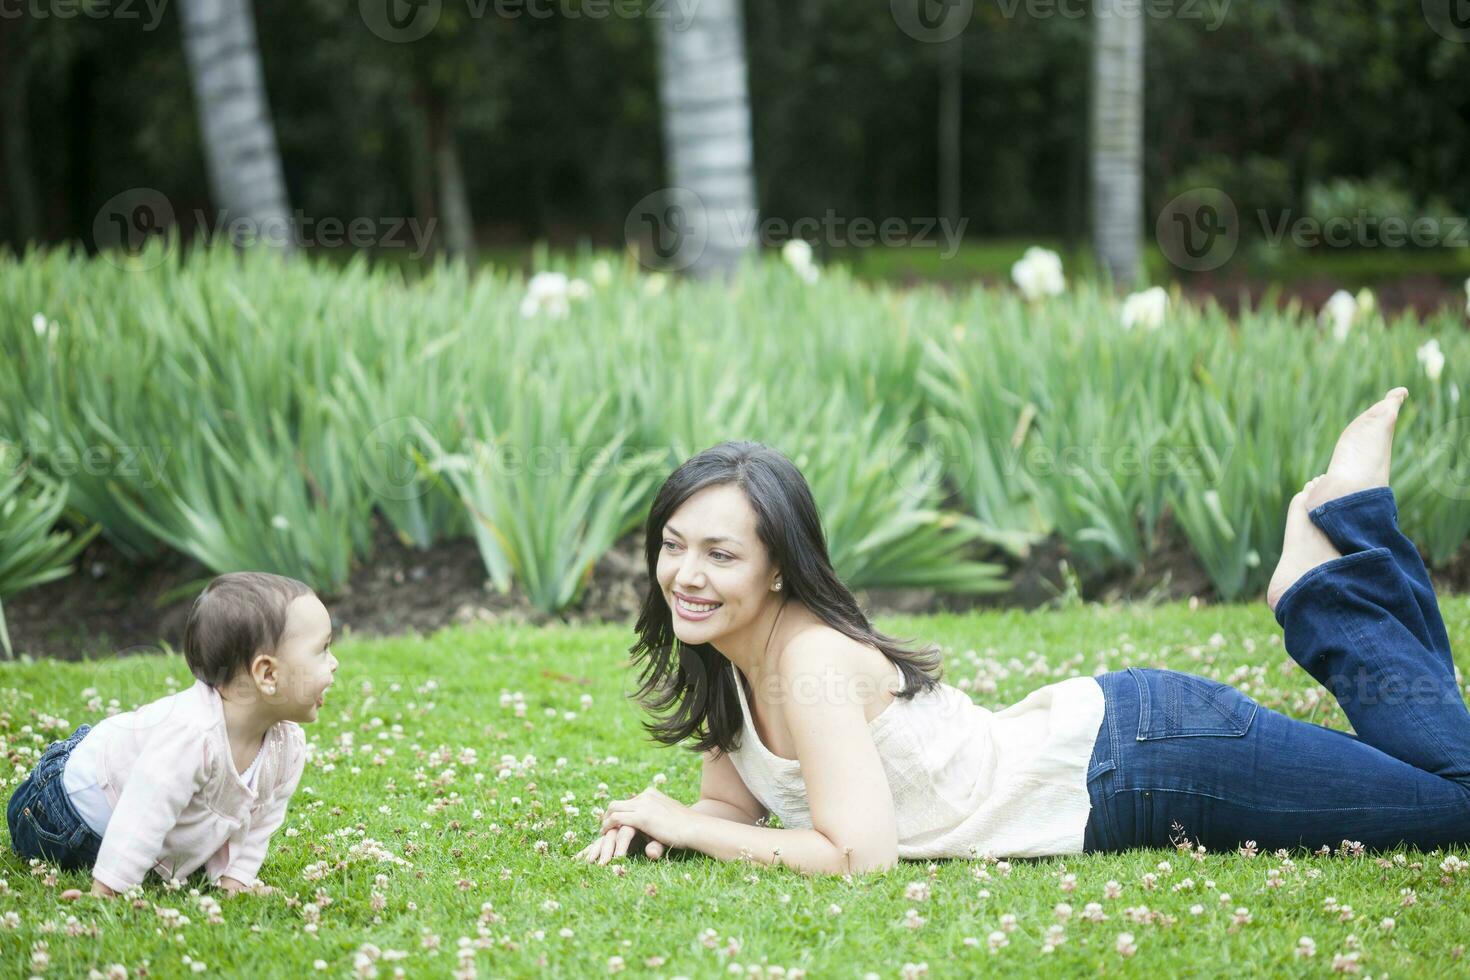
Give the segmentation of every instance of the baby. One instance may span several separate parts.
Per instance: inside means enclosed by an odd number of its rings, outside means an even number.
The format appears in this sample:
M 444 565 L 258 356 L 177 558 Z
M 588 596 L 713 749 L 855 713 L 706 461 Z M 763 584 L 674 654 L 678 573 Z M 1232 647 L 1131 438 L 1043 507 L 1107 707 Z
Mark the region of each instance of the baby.
M 229 892 L 269 892 L 255 877 L 304 770 L 305 740 L 299 724 L 315 720 L 339 662 L 330 651 L 333 632 L 328 612 L 309 587 L 293 579 L 265 573 L 230 573 L 215 578 L 196 599 L 185 627 L 184 656 L 197 682 L 190 688 L 76 731 L 48 747 L 10 799 L 7 814 L 12 846 L 22 857 L 45 859 L 67 869 L 91 867 L 93 895 L 113 896 L 140 884 L 151 867 L 163 879 L 184 878 L 203 865 L 210 882 Z

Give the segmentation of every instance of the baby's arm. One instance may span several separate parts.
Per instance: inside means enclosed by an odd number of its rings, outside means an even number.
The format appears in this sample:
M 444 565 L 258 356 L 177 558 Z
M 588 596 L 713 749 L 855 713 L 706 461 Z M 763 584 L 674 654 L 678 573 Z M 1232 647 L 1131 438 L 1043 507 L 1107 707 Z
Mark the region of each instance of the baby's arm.
M 119 894 L 141 883 L 162 852 L 164 839 L 177 822 L 178 816 L 208 779 L 201 739 L 189 725 L 171 725 L 165 720 L 157 724 L 140 752 L 106 829 L 93 870 L 93 895 Z

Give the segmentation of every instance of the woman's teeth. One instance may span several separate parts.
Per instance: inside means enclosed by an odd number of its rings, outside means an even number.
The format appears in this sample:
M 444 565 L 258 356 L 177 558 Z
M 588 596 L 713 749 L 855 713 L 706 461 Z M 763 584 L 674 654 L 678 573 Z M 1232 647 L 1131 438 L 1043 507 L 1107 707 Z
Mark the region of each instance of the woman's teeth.
M 691 603 L 679 597 L 675 598 L 680 607 L 686 611 L 697 614 L 708 612 L 718 607 L 720 604 L 716 603 L 702 604 Z

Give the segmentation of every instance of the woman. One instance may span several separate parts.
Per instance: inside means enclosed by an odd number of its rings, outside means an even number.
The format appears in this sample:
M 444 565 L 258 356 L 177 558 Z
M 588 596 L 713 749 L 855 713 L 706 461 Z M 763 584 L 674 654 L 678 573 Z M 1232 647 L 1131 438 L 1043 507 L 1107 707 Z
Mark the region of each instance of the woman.
M 1181 833 L 1216 851 L 1250 840 L 1267 849 L 1357 841 L 1374 848 L 1470 844 L 1470 723 L 1430 581 L 1414 546 L 1400 533 L 1388 478 L 1393 428 L 1407 389 L 1396 388 L 1346 427 L 1325 474 L 1308 483 L 1289 504 L 1283 554 L 1267 592 L 1290 655 L 1337 697 L 1357 735 L 1287 718 L 1220 682 L 1177 671 L 1135 668 L 1049 684 L 1003 711 L 989 712 L 939 680 L 936 650 L 914 651 L 873 630 L 830 566 L 817 512 L 804 479 L 785 457 L 755 443 L 724 443 L 690 459 L 665 481 L 650 511 L 646 549 L 653 583 L 637 624 L 642 703 L 659 718 L 646 726 L 661 743 L 684 742 L 704 753 L 700 800 L 688 807 L 653 789 L 607 806 L 601 834 L 578 857 L 604 864 L 638 842 L 650 859 L 673 847 L 833 874 L 887 868 L 900 858 L 1054 855 L 1172 845 Z M 782 830 L 761 825 L 768 812 L 781 817 Z

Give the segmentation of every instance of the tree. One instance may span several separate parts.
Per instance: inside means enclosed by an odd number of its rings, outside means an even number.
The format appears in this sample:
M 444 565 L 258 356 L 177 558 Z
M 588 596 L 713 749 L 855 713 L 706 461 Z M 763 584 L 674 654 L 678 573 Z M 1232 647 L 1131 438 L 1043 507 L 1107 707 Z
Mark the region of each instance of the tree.
M 14 214 L 13 237 L 22 244 L 39 236 L 40 220 L 29 134 L 28 91 L 30 76 L 30 61 L 22 56 L 24 39 L 18 37 L 20 25 L 10 19 L 0 20 L 0 122 L 0 145 L 3 149 L 0 159 L 0 172 L 6 176 L 4 183 L 9 192 L 7 201 Z
M 961 176 L 963 168 L 961 95 L 963 56 L 963 34 L 958 34 L 941 44 L 938 128 L 938 192 L 939 218 L 958 229 L 961 216 Z
M 252 239 L 285 252 L 293 251 L 289 207 L 275 135 L 264 86 L 250 0 L 182 0 L 180 7 L 184 47 L 191 72 L 212 194 L 221 213 L 221 226 L 242 220 Z
M 1094 7 L 1094 31 L 1092 69 L 1091 156 L 1092 223 L 1095 254 L 1116 285 L 1130 287 L 1138 273 L 1143 231 L 1143 148 L 1144 26 L 1142 11 L 1127 0 L 1096 0 Z
M 737 265 L 741 252 L 755 244 L 753 230 L 757 225 L 743 17 L 740 0 L 702 0 L 683 24 L 669 16 L 659 21 L 661 68 L 660 92 L 669 176 L 673 186 L 692 193 L 702 213 L 691 217 L 708 230 L 708 241 L 689 269 L 696 275 L 727 274 Z

